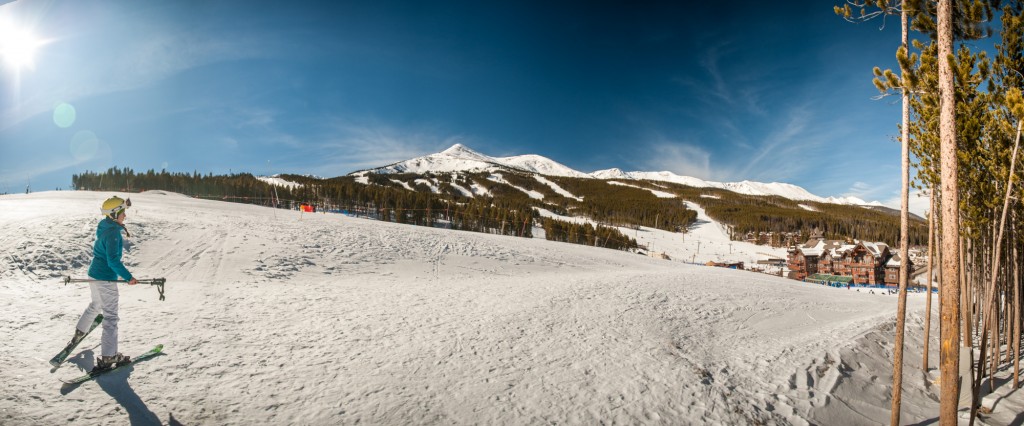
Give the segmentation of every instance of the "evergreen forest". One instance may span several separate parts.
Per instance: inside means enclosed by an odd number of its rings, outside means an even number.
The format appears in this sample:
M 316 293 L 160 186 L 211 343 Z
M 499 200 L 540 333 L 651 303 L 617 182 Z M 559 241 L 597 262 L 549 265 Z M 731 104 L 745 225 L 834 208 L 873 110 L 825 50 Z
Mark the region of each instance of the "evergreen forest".
M 829 238 L 852 238 L 893 244 L 899 233 L 899 217 L 893 213 L 861 207 L 794 201 L 779 197 L 750 196 L 719 189 L 696 188 L 664 182 L 644 181 L 622 181 L 561 177 L 546 177 L 565 191 L 557 191 L 528 173 L 514 170 L 433 174 L 365 174 L 362 183 L 357 176 L 344 176 L 326 179 L 297 175 L 281 175 L 282 179 L 299 184 L 293 187 L 271 185 L 249 174 L 219 175 L 148 170 L 144 172 L 115 167 L 103 172 L 86 172 L 74 175 L 72 184 L 75 189 L 132 192 L 150 190 L 166 190 L 194 197 L 294 209 L 310 204 L 320 211 L 343 212 L 385 221 L 532 238 L 534 226 L 544 229 L 545 239 L 625 250 L 638 249 L 636 241 L 621 232 L 617 228 L 651 227 L 673 232 L 684 232 L 696 222 L 697 212 L 686 207 L 686 200 L 699 205 L 714 219 L 729 226 L 734 240 L 741 240 L 749 233 L 807 235 L 818 229 Z M 912 228 L 911 244 L 924 244 L 928 235 L 924 222 L 918 219 Z M 578 224 L 559 219 L 553 215 L 588 218 L 597 224 Z M 774 239 L 762 242 L 780 246 L 798 241 Z M 659 198 L 651 190 L 677 195 L 673 198 Z M 555 214 L 542 217 L 541 209 Z

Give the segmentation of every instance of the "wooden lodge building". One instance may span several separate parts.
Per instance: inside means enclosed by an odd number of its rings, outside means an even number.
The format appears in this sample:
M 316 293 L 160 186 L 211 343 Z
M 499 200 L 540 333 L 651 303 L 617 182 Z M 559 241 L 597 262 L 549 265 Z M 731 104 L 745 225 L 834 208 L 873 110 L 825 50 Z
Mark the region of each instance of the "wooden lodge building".
M 824 280 L 849 282 L 853 284 L 874 284 L 899 285 L 899 257 L 894 255 L 886 244 L 879 242 L 847 241 L 841 240 L 826 240 L 819 232 L 815 232 L 806 243 L 793 246 L 788 252 L 787 266 L 790 271 L 788 277 L 797 280 L 811 279 L 817 281 Z M 836 277 L 830 280 L 826 277 Z

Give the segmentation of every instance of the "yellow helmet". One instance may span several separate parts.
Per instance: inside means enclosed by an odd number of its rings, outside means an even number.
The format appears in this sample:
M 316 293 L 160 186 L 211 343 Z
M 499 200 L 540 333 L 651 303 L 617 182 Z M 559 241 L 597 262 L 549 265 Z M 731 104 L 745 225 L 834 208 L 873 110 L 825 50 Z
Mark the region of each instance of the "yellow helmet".
M 101 211 L 103 214 L 116 220 L 117 216 L 132 205 L 130 199 L 125 200 L 115 196 L 108 199 L 102 204 Z

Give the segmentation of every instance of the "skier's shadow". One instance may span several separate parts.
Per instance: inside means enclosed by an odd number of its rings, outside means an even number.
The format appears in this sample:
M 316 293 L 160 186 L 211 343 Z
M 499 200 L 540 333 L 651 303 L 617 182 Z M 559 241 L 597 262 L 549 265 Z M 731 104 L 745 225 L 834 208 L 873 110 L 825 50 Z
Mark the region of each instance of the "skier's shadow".
M 158 416 L 149 409 L 144 402 L 131 387 L 127 380 L 133 371 L 135 366 L 129 366 L 116 371 L 108 373 L 93 380 L 120 405 L 125 409 L 129 416 L 130 425 L 158 425 L 163 424 Z M 93 350 L 89 349 L 76 356 L 68 362 L 77 366 L 84 371 L 89 371 L 93 368 L 95 356 Z M 61 394 L 66 395 L 78 388 L 82 384 L 64 384 L 61 389 Z

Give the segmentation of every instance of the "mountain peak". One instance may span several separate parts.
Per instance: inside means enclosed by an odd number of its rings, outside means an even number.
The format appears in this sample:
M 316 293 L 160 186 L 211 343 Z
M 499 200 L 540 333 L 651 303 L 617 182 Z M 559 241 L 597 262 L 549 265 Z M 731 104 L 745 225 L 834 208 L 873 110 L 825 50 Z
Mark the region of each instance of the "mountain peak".
M 596 171 L 590 174 L 592 177 L 600 179 L 631 179 L 625 172 L 618 168 L 613 168 L 609 169 Z
M 468 154 L 475 156 L 480 156 L 480 154 L 460 143 L 456 143 L 449 148 L 441 152 L 441 154 L 455 155 L 459 155 Z

